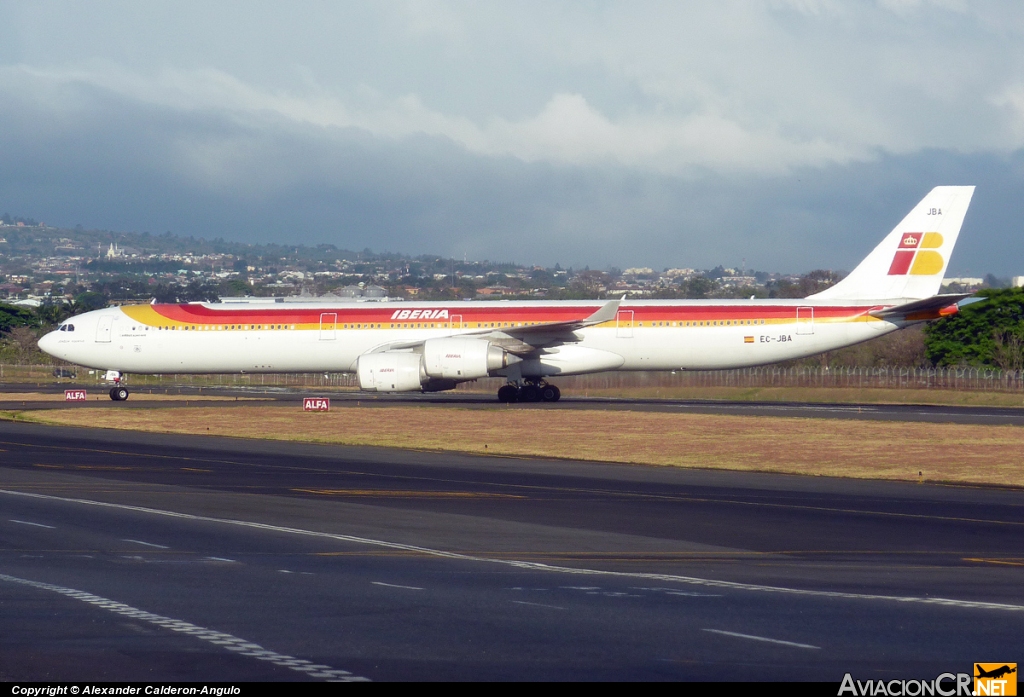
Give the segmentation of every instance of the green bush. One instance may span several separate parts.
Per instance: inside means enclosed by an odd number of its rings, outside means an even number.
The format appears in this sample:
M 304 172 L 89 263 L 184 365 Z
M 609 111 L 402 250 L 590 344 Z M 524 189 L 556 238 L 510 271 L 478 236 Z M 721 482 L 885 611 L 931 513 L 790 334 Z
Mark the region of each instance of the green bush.
M 978 293 L 984 300 L 966 305 L 956 314 L 931 323 L 925 329 L 925 349 L 928 360 L 938 366 L 954 366 L 961 365 L 1018 370 L 1024 368 L 1024 288 L 982 290 Z

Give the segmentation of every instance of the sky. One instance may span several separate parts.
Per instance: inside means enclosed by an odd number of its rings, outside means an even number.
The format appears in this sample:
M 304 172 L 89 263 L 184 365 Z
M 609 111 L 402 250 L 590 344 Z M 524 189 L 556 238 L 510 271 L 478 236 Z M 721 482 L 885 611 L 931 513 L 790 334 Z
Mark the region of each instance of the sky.
M 442 0 L 239 2 L 72 2 L 0 0 L 0 211 L 66 226 L 215 237 L 252 242 L 299 243 L 562 266 L 739 267 L 788 272 L 853 268 L 933 186 L 971 184 L 978 187 L 947 275 L 1024 275 L 1024 17 L 1019 0 L 804 0 L 459 2 Z

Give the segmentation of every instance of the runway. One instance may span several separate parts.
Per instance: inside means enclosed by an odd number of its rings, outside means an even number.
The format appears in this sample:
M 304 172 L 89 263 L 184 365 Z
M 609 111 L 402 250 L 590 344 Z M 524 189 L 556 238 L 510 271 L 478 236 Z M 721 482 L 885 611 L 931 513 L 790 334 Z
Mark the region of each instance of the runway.
M 1024 619 L 1024 491 L 999 490 L 460 455 L 60 428 L 0 422 L 0 607 L 4 608 L 0 669 L 2 680 L 552 680 L 840 680 L 847 671 L 857 678 L 932 678 L 943 672 L 970 672 L 972 661 L 1012 660 Z
M 1001 407 L 895 404 L 778 402 L 615 398 L 566 395 L 558 403 L 543 403 L 500 405 L 504 408 L 521 409 L 636 411 L 812 418 L 1024 426 L 1024 407 Z M 301 404 L 302 396 L 325 396 L 331 398 L 333 407 L 417 405 L 439 408 L 493 408 L 499 405 L 494 395 L 462 392 L 381 394 L 350 391 L 318 391 L 312 388 L 153 388 L 154 393 L 180 398 L 151 401 L 137 398 L 115 403 L 106 398 L 104 389 L 89 390 L 91 401 L 69 404 L 59 401 L 30 401 L 8 398 L 5 392 L 19 391 L 17 386 L 0 384 L 0 410 L 80 408 L 93 409 L 131 409 L 174 408 L 215 405 L 220 407 L 251 406 L 256 398 L 265 403 Z M 38 390 L 55 394 L 63 391 L 63 386 L 49 385 Z M 198 401 L 194 398 L 211 396 L 226 398 L 218 401 Z M 139 388 L 140 395 L 151 388 Z

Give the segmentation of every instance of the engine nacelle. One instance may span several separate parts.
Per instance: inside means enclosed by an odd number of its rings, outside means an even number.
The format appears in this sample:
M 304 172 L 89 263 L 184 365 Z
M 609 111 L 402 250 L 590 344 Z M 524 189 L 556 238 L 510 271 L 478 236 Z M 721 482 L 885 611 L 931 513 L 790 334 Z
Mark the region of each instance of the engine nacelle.
M 419 391 L 428 379 L 424 371 L 422 358 L 419 354 L 409 353 L 384 352 L 363 355 L 358 358 L 357 371 L 360 388 L 369 391 L 388 392 Z
M 448 338 L 430 339 L 424 342 L 423 361 L 426 375 L 433 378 L 442 378 L 458 380 L 468 380 L 487 377 L 490 372 L 498 370 L 519 361 L 518 357 L 510 356 L 507 352 L 485 340 L 480 339 L 452 337 Z

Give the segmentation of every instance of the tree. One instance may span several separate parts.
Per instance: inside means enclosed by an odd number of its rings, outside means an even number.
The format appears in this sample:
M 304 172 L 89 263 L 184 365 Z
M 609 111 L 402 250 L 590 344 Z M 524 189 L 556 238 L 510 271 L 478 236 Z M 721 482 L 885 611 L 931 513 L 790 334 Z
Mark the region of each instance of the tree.
M 34 312 L 41 326 L 52 326 L 58 324 L 72 314 L 71 307 L 66 303 L 62 301 L 56 302 L 52 299 L 47 298 Z
M 795 283 L 787 280 L 780 280 L 771 291 L 771 297 L 790 298 L 803 298 L 823 290 L 837 283 L 842 279 L 842 275 L 828 270 L 814 270 L 800 277 Z
M 36 333 L 27 326 L 19 326 L 13 328 L 3 336 L 3 353 L 13 357 L 18 364 L 22 364 L 42 362 L 47 362 L 48 358 L 38 350 Z
M 36 318 L 32 312 L 27 308 L 0 303 L 0 333 L 7 332 L 16 327 L 32 326 L 37 323 Z
M 76 296 L 73 303 L 72 314 L 79 314 L 90 311 L 101 309 L 107 307 L 107 299 L 103 294 L 92 291 L 87 291 Z
M 715 287 L 714 281 L 706 276 L 701 275 L 688 278 L 680 287 L 684 294 L 684 297 L 692 299 L 705 299 L 712 293 Z
M 999 367 L 1016 370 L 1022 362 L 1021 348 L 1024 343 L 1024 289 L 1020 288 L 1004 289 L 985 289 L 977 294 L 985 300 L 966 305 L 957 314 L 938 320 L 925 328 L 925 344 L 927 358 L 934 364 L 944 366 L 968 365 L 982 367 Z

